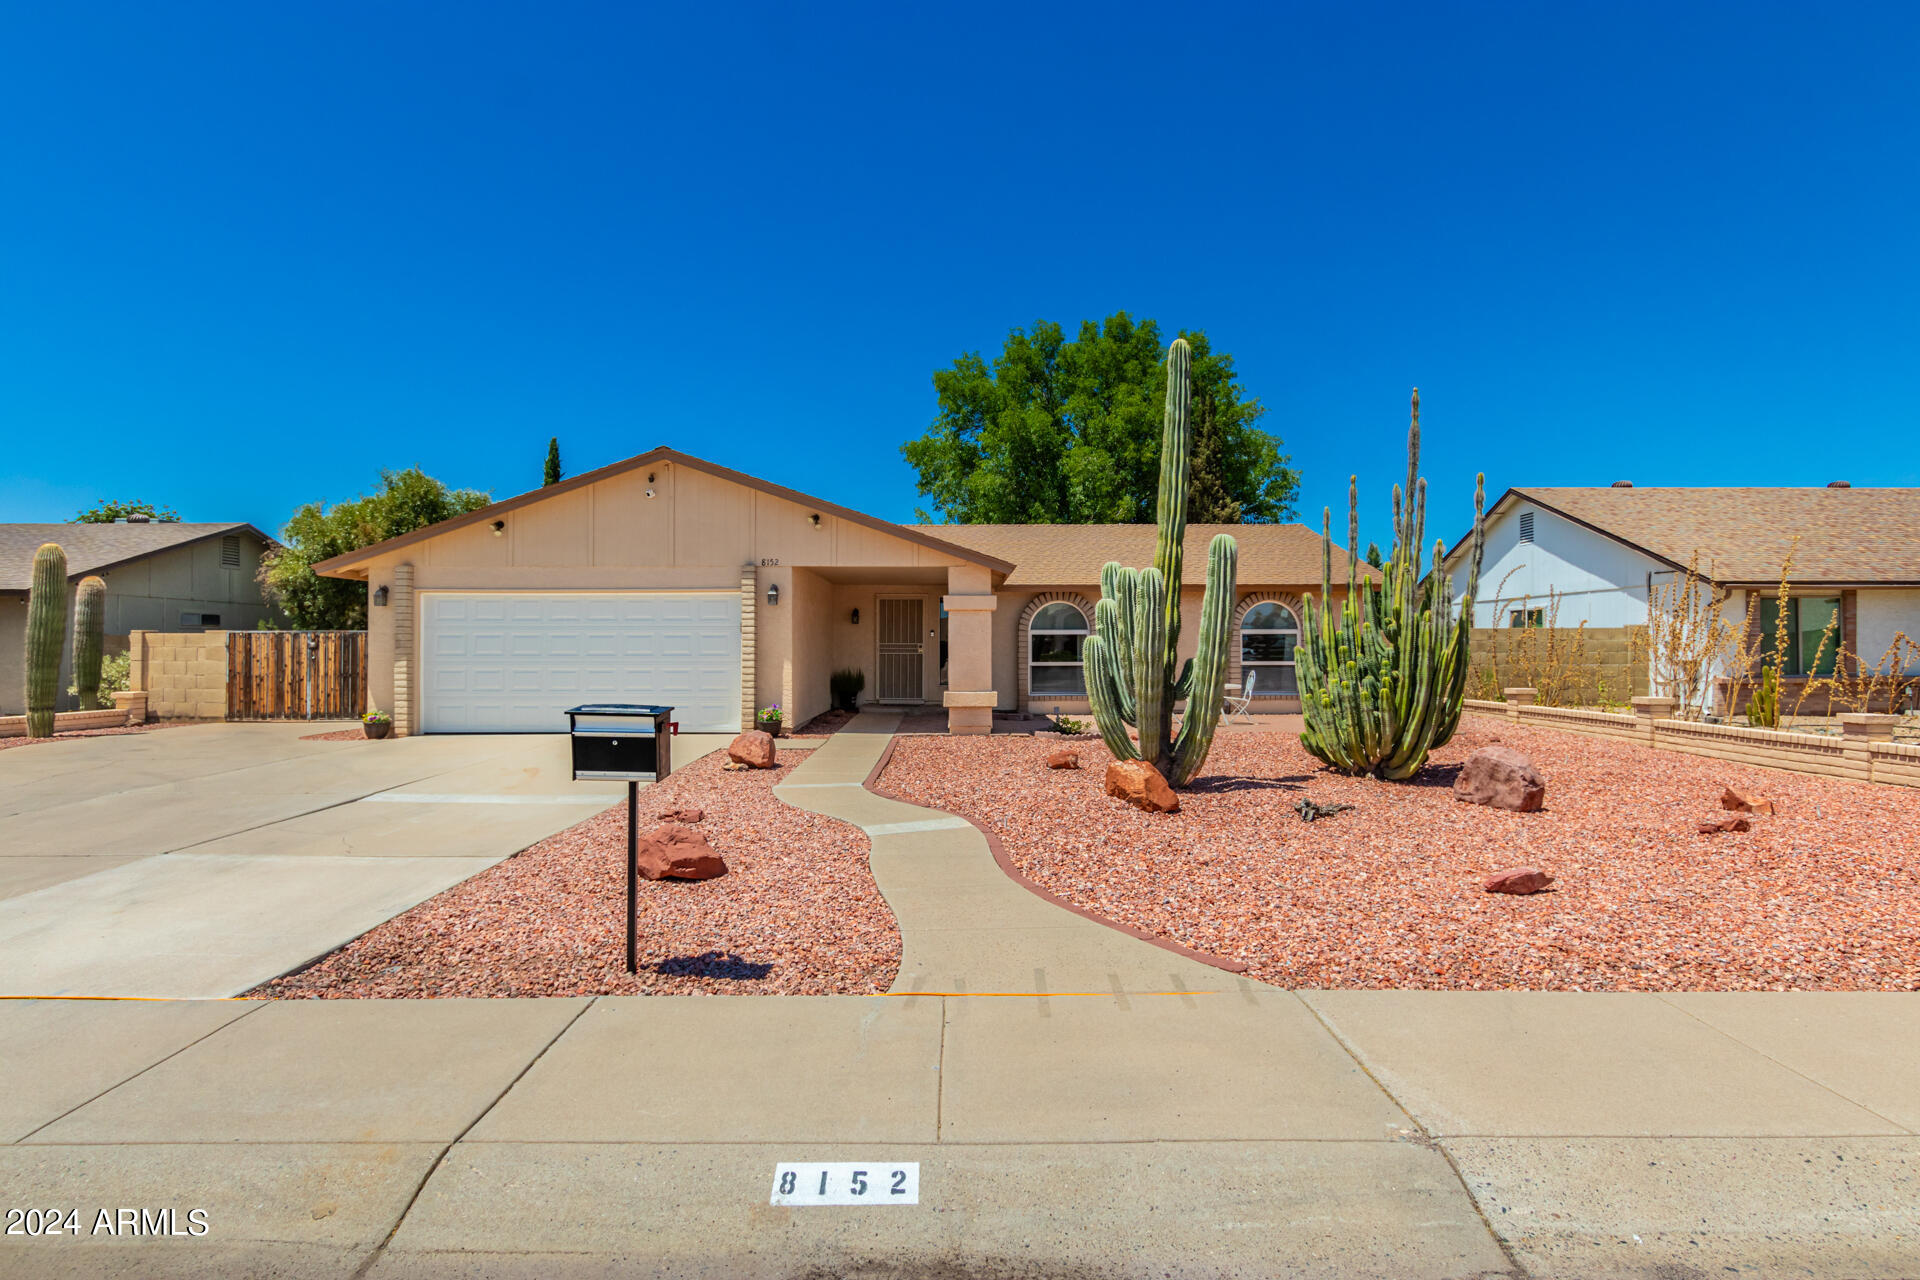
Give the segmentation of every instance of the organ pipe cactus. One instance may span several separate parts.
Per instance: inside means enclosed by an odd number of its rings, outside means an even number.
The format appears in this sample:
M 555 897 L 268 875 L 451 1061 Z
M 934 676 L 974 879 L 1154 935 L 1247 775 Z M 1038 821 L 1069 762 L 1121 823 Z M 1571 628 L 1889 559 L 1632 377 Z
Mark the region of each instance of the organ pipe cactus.
M 106 585 L 99 576 L 87 576 L 78 585 L 75 598 L 73 656 L 73 670 L 80 709 L 89 710 L 100 707 L 99 690 L 103 652 Z
M 1117 760 L 1144 759 L 1177 787 L 1191 781 L 1208 755 L 1221 712 L 1237 566 L 1237 544 L 1230 535 L 1218 535 L 1210 543 L 1196 654 L 1176 675 L 1175 664 L 1181 627 L 1180 594 L 1189 476 L 1190 347 L 1182 338 L 1170 345 L 1158 495 L 1156 552 L 1153 566 L 1135 570 L 1110 561 L 1102 570 L 1102 597 L 1095 610 L 1094 631 L 1082 649 L 1089 699 L 1102 739 Z M 1174 703 L 1186 699 L 1177 734 L 1173 730 Z
M 66 555 L 59 545 L 47 542 L 38 549 L 33 560 L 25 641 L 25 697 L 28 738 L 52 737 L 65 635 L 67 604 Z
M 1443 569 L 1444 542 L 1435 542 L 1432 569 L 1421 573 L 1426 482 L 1419 478 L 1419 397 L 1413 392 L 1406 489 L 1394 487 L 1394 548 L 1379 585 L 1357 572 L 1357 482 L 1351 482 L 1346 599 L 1337 608 L 1331 603 L 1332 549 L 1329 511 L 1323 518 L 1323 581 L 1319 603 L 1307 597 L 1297 661 L 1305 726 L 1301 743 L 1310 752 L 1340 772 L 1399 780 L 1414 776 L 1433 749 L 1450 740 L 1462 714 L 1474 604 L 1484 544 L 1484 474 L 1477 483 L 1467 586 L 1456 619 L 1451 578 Z

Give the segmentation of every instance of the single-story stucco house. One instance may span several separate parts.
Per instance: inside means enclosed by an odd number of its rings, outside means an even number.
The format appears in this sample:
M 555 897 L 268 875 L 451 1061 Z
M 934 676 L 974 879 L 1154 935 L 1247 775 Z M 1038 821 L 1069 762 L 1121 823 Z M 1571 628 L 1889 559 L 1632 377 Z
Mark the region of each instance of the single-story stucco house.
M 594 700 L 671 704 L 684 732 L 731 732 L 752 724 L 756 708 L 778 705 L 793 726 L 829 708 L 831 673 L 848 668 L 865 674 L 864 703 L 946 707 L 953 732 L 986 732 L 995 709 L 1086 710 L 1079 656 L 1105 562 L 1151 563 L 1153 526 L 909 526 L 878 519 L 667 448 L 659 449 L 315 565 L 322 575 L 365 580 L 369 594 L 369 700 L 393 714 L 398 733 L 561 731 L 567 707 Z M 1224 528 L 1240 540 L 1231 683 L 1252 679 L 1257 710 L 1297 708 L 1292 660 L 1302 593 L 1320 580 L 1321 537 L 1301 525 L 1192 526 L 1187 533 L 1183 608 L 1197 619 L 1209 539 Z M 1192 623 L 1180 636 L 1183 656 L 1194 651 Z
M 1854 488 L 1842 481 L 1822 487 L 1641 487 L 1620 481 L 1609 487 L 1530 487 L 1509 489 L 1489 508 L 1475 626 L 1508 627 L 1552 625 L 1606 633 L 1646 626 L 1650 594 L 1684 577 L 1691 563 L 1728 620 L 1745 621 L 1750 637 L 1763 637 L 1769 648 L 1776 629 L 1778 584 L 1790 556 L 1792 563 L 1782 690 L 1789 701 L 1811 680 L 1831 674 L 1840 645 L 1871 670 L 1901 634 L 1920 639 L 1920 488 Z M 1464 537 L 1448 555 L 1457 591 L 1464 589 Z M 1809 708 L 1825 706 L 1818 693 Z
M 66 554 L 69 583 L 67 642 L 60 681 L 60 709 L 75 705 L 67 690 L 71 682 L 73 586 L 90 574 L 106 582 L 105 649 L 109 654 L 125 651 L 128 634 L 135 630 L 174 632 L 254 628 L 274 611 L 263 598 L 256 576 L 260 557 L 275 542 L 255 527 L 245 522 L 209 523 L 155 522 L 136 517 L 113 523 L 0 523 L 0 716 L 24 712 L 24 637 L 34 555 L 48 541 L 60 545 Z

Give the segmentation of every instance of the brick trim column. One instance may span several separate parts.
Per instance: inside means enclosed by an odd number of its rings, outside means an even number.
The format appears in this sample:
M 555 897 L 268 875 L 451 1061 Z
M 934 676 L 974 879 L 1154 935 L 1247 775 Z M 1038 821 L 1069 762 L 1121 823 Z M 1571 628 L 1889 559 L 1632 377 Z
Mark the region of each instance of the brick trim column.
M 392 570 L 391 601 L 394 642 L 393 705 L 391 709 L 394 735 L 407 736 L 417 733 L 417 708 L 415 672 L 416 644 L 416 595 L 414 585 L 414 567 L 410 562 L 396 565 Z
M 744 732 L 755 728 L 757 667 L 756 656 L 756 611 L 758 587 L 757 567 L 750 563 L 742 565 L 740 575 L 741 609 L 741 711 L 740 730 Z

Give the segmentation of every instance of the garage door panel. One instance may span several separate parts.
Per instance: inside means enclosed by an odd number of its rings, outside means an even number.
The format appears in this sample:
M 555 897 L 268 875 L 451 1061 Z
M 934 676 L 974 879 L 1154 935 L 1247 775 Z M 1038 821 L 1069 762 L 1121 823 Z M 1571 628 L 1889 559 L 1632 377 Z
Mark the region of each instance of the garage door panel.
M 683 732 L 732 732 L 739 723 L 741 634 L 738 597 L 730 594 L 644 593 L 568 594 L 423 592 L 423 728 L 429 732 L 565 731 L 565 708 L 588 701 L 653 701 L 672 705 Z

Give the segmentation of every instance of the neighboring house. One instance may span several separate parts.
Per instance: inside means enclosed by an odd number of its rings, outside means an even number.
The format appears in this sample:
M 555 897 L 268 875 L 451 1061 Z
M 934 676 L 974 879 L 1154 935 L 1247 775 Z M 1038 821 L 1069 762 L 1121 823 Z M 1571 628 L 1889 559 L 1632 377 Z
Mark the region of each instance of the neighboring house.
M 1647 624 L 1649 592 L 1684 578 L 1690 563 L 1723 604 L 1723 615 L 1772 645 L 1783 566 L 1792 558 L 1785 673 L 1787 694 L 1832 671 L 1834 643 L 1821 655 L 1821 638 L 1831 619 L 1838 642 L 1872 669 L 1900 633 L 1920 639 L 1920 489 L 1855 489 L 1842 482 L 1820 488 L 1637 488 L 1624 482 L 1605 488 L 1514 488 L 1503 494 L 1487 513 L 1485 551 L 1475 612 L 1476 627 L 1580 626 L 1601 635 Z M 1464 539 L 1448 553 L 1457 592 L 1464 589 Z
M 730 732 L 751 724 L 755 708 L 778 704 L 792 726 L 828 709 L 830 673 L 848 667 L 865 673 L 865 703 L 946 706 L 954 732 L 984 732 L 995 709 L 1085 710 L 1080 654 L 1105 561 L 1152 562 L 1153 526 L 909 526 L 890 523 L 664 448 L 315 565 L 318 572 L 369 584 L 369 701 L 392 712 L 400 732 L 561 731 L 568 706 L 600 699 L 672 704 L 683 732 Z M 1320 578 L 1321 538 L 1300 525 L 1190 526 L 1186 539 L 1181 655 L 1193 653 L 1208 540 L 1224 528 L 1240 540 L 1231 682 L 1252 676 L 1263 711 L 1297 707 L 1292 662 L 1302 593 Z
M 256 582 L 259 558 L 274 541 L 248 523 L 160 523 L 137 518 L 114 523 L 0 524 L 0 716 L 24 712 L 24 637 L 34 554 L 47 541 L 60 545 L 66 554 L 69 579 L 69 618 L 60 684 L 62 710 L 70 706 L 73 587 L 89 574 L 103 578 L 107 587 L 105 626 L 107 654 L 122 652 L 132 630 L 179 631 L 251 629 L 271 613 Z

